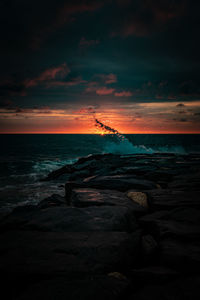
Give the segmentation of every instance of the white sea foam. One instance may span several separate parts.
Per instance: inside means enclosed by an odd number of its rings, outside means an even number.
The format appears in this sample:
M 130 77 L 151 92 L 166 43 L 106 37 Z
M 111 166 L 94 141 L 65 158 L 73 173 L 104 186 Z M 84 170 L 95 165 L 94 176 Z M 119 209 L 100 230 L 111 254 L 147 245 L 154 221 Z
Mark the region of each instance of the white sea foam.
M 107 142 L 104 147 L 104 153 L 122 154 L 139 154 L 141 153 L 150 154 L 154 152 L 151 148 L 148 148 L 142 145 L 138 146 L 134 146 L 131 142 L 130 143 L 127 139 L 119 143 L 111 142 Z
M 69 159 L 67 160 L 47 160 L 35 162 L 35 163 L 32 168 L 36 173 L 37 174 L 43 175 L 53 171 L 64 166 L 64 165 L 71 164 L 72 164 L 78 160 L 76 159 Z

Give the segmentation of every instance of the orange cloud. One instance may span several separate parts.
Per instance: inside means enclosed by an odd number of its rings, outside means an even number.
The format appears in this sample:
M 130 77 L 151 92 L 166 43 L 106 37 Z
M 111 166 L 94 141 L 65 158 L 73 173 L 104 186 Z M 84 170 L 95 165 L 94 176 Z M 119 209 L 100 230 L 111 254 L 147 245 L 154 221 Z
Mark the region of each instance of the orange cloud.
M 131 97 L 133 94 L 129 91 L 123 91 L 121 92 L 116 92 L 114 95 L 117 97 Z
M 110 95 L 111 94 L 116 90 L 113 88 L 102 87 L 96 90 L 96 94 L 101 95 Z
M 38 77 L 31 79 L 26 79 L 24 83 L 26 88 L 33 87 L 43 83 L 50 82 L 55 79 L 62 79 L 70 73 L 70 70 L 66 64 L 66 63 L 63 64 L 59 66 L 47 69 L 41 73 Z

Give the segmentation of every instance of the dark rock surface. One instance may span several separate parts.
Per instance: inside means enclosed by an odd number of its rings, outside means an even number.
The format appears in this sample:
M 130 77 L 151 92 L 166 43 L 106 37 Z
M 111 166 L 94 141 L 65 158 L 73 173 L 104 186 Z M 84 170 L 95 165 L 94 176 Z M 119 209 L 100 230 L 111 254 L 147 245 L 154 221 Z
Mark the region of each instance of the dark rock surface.
M 144 214 L 146 211 L 146 209 L 137 203 L 128 198 L 127 194 L 118 191 L 112 190 L 102 190 L 86 188 L 76 188 L 78 189 L 73 189 L 71 195 L 71 204 L 76 207 L 83 208 L 83 207 L 98 206 L 104 206 L 124 207 L 129 208 L 129 210 L 134 212 L 134 214 Z
M 94 206 L 93 207 L 83 208 L 67 207 L 61 206 L 63 207 L 52 207 L 40 210 L 36 209 L 31 213 L 24 213 L 16 214 L 15 210 L 14 213 L 9 216 L 2 222 L 1 226 L 4 230 L 9 229 L 33 230 L 46 231 L 62 232 L 95 231 L 127 231 L 131 232 L 137 228 L 137 224 L 136 220 L 134 216 L 134 211 L 126 207 L 111 206 L 107 207 L 103 206 L 98 208 Z
M 0 266 L 1 274 L 18 274 L 26 276 L 38 276 L 39 278 L 47 276 L 54 277 L 64 275 L 70 278 L 78 277 L 82 278 L 87 275 L 94 275 L 98 273 L 108 273 L 116 270 L 119 272 L 125 270 L 130 263 L 135 263 L 139 245 L 139 232 L 128 234 L 124 232 L 48 232 L 26 231 L 11 231 L 1 234 L 0 257 Z
M 4 299 L 62 299 L 76 300 L 93 299 L 134 299 L 138 300 L 163 299 L 171 300 L 194 299 L 199 299 L 200 270 L 200 156 L 196 154 L 183 155 L 165 154 L 114 155 L 110 154 L 100 155 L 93 155 L 81 158 L 75 163 L 52 172 L 45 180 L 56 180 L 61 177 L 65 181 L 65 198 L 55 194 L 36 205 L 25 205 L 3 213 L 0 219 L 0 271 L 3 276 L 2 291 L 6 292 Z
M 73 300 L 109 300 L 111 299 L 116 300 L 120 298 L 126 290 L 128 285 L 128 280 L 122 280 L 108 276 L 100 276 L 98 277 L 94 277 L 90 279 L 76 280 L 66 280 L 66 278 L 62 278 L 51 280 L 46 280 L 29 287 L 22 295 L 17 298 L 17 300 L 36 300 L 34 299 L 41 300 L 47 299 L 50 300 L 56 300 L 54 299 L 64 300 L 68 299 Z

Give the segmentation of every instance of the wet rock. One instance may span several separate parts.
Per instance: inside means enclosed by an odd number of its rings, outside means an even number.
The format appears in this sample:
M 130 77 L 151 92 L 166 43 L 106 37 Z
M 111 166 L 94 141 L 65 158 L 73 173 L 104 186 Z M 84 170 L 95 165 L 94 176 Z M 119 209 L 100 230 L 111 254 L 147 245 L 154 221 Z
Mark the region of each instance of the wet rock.
M 41 210 L 37 211 L 35 214 L 27 216 L 25 219 L 18 218 L 16 223 L 16 217 L 11 214 L 9 219 L 4 221 L 4 228 L 22 228 L 27 230 L 29 229 L 43 231 L 57 231 L 67 232 L 90 231 L 126 231 L 130 232 L 135 230 L 137 227 L 137 223 L 134 217 L 134 211 L 129 208 L 123 207 L 112 206 L 98 207 L 92 206 L 94 207 L 83 208 L 67 207 L 61 206 L 63 207 L 54 207 Z
M 136 292 L 131 295 L 128 299 L 129 300 L 137 299 L 138 300 L 158 300 L 162 299 L 169 300 L 181 300 L 183 299 L 188 300 L 192 299 L 196 300 L 199 299 L 200 295 L 199 285 L 200 283 L 200 278 L 198 277 L 192 277 L 190 278 L 181 278 L 176 280 L 169 283 L 158 284 L 156 283 L 151 285 L 149 284 L 143 287 Z
M 145 209 L 136 203 L 131 201 L 124 193 L 118 191 L 112 190 L 102 190 L 86 188 L 80 188 L 76 189 L 73 189 L 71 195 L 71 204 L 76 207 L 80 207 L 99 206 L 120 206 L 130 208 L 133 212 L 134 210 L 134 214 L 143 214 L 147 211 Z
M 172 237 L 177 237 L 186 241 L 193 240 L 200 240 L 200 211 L 188 208 L 188 209 L 183 208 L 179 208 L 171 211 L 162 211 L 147 215 L 144 216 L 139 219 L 140 226 L 141 226 L 147 231 L 152 233 L 159 238 Z
M 15 228 L 17 228 L 24 225 L 25 224 L 39 211 L 39 208 L 37 206 L 33 205 L 23 205 L 25 206 L 20 206 L 16 207 L 13 211 L 0 221 L 0 230 L 5 230 Z
M 133 269 L 131 272 L 131 276 L 133 279 L 137 278 L 138 282 L 143 282 L 143 284 L 148 284 L 152 283 L 156 284 L 160 283 L 164 283 L 167 281 L 171 281 L 179 277 L 180 275 L 180 273 L 174 270 L 167 267 L 161 266 L 148 266 L 143 268 L 137 269 Z
M 150 172 L 145 176 L 148 178 L 155 181 L 165 181 L 170 182 L 173 178 L 173 176 L 177 174 L 177 171 L 175 170 L 167 170 L 159 169 L 161 170 L 152 171 L 154 172 Z
M 200 175 L 199 171 L 191 174 L 191 172 L 186 172 L 181 175 L 175 177 L 173 181 L 169 183 L 169 188 L 174 190 L 175 189 L 186 191 L 200 191 Z
M 129 166 L 125 167 L 118 168 L 113 171 L 112 171 L 110 175 L 115 175 L 132 174 L 134 176 L 142 176 L 146 177 L 147 174 L 149 174 L 149 172 L 153 172 L 157 169 L 156 168 L 155 166 Z
M 64 300 L 68 299 L 73 300 L 91 300 L 95 299 L 100 300 L 104 299 L 107 300 L 117 300 L 123 293 L 127 289 L 128 284 L 125 280 L 121 280 L 116 278 L 112 278 L 107 276 L 100 276 L 89 279 L 77 280 L 67 280 L 63 278 L 55 280 L 46 280 L 37 284 L 31 286 L 15 300 L 36 300 L 34 299 L 42 300 L 46 299 L 51 300 L 59 299 L 60 300 Z
M 12 212 L 12 208 L 2 207 L 4 208 L 0 208 L 0 222 L 5 218 Z
M 90 279 L 76 280 L 67 280 L 66 278 L 62 278 L 55 280 L 46 280 L 41 282 L 37 284 L 32 285 L 15 300 L 36 300 L 34 299 L 42 300 L 46 299 L 51 300 L 56 300 L 54 299 L 63 300 L 69 299 L 72 300 L 103 300 L 118 300 L 126 289 L 127 289 L 128 283 L 126 280 L 122 280 L 118 278 L 115 278 L 107 276 L 95 277 Z
M 148 226 L 153 222 L 155 222 L 161 220 L 168 220 L 180 222 L 183 222 L 188 225 L 200 225 L 200 210 L 198 209 L 187 207 L 181 207 L 170 210 L 165 210 L 154 212 L 150 214 L 143 216 L 139 219 L 141 223 L 145 224 Z
M 116 278 L 122 280 L 127 280 L 127 277 L 121 273 L 117 272 L 113 272 L 106 274 L 110 277 Z
M 80 180 L 80 179 L 89 177 L 90 175 L 90 171 L 86 169 L 87 170 L 82 170 L 74 172 L 73 173 L 69 178 L 70 181 L 76 180 Z
M 86 274 L 95 275 L 102 273 L 106 274 L 117 270 L 121 273 L 137 261 L 138 246 L 140 237 L 138 231 L 132 234 L 128 234 L 124 232 L 58 232 L 17 231 L 9 231 L 1 234 L 0 254 L 0 271 L 4 276 L 9 275 L 9 279 L 17 274 L 24 277 L 33 276 L 37 278 L 47 278 L 51 276 L 66 276 L 71 279 L 74 278 L 83 278 Z
M 149 200 L 150 206 L 152 210 L 168 210 L 181 207 L 187 207 L 200 208 L 200 200 L 199 202 L 200 196 L 200 192 L 196 192 L 192 190 L 190 191 L 183 191 L 168 189 L 158 189 L 156 190 L 148 191 Z
M 190 272 L 197 272 L 199 271 L 200 263 L 200 243 L 197 241 L 188 243 L 188 242 L 172 238 L 166 238 L 159 243 L 160 253 L 160 259 L 161 263 L 167 266 L 170 266 L 175 269 L 180 270 L 185 273 Z
M 106 189 L 115 190 L 123 192 L 127 191 L 131 189 L 141 190 L 147 190 L 154 189 L 156 188 L 156 184 L 150 181 L 145 180 L 141 179 L 136 179 L 129 175 L 117 175 L 113 176 L 93 176 L 86 179 L 81 182 L 67 182 L 65 187 L 68 194 L 70 193 L 71 189 L 76 188 L 83 187 L 87 187 L 99 189 Z
M 60 206 L 68 204 L 66 202 L 66 198 L 61 196 L 57 194 L 53 194 L 53 195 L 41 201 L 40 202 L 37 206 L 38 208 L 43 209 L 50 207 L 56 206 Z
M 47 177 L 41 180 L 42 181 L 48 181 L 56 179 L 61 176 L 65 174 L 71 174 L 73 172 L 73 168 L 72 165 L 67 165 L 63 167 L 53 171 L 50 173 L 49 173 Z
M 154 238 L 152 237 L 154 236 L 148 235 L 144 235 L 146 236 L 142 236 L 141 244 L 142 246 L 142 251 L 144 255 L 145 256 L 149 256 L 155 253 L 156 249 L 157 249 L 158 245 Z

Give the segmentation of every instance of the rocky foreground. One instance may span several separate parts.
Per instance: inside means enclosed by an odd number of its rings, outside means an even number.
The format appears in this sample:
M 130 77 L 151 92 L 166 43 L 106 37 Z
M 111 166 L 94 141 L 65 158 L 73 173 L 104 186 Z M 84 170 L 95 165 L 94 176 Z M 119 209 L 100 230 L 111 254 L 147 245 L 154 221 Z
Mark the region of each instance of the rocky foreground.
M 129 300 L 164 299 L 168 300 L 185 299 L 200 299 L 200 155 L 182 155 L 164 154 L 134 155 L 126 156 L 106 155 L 95 155 L 79 159 L 75 164 L 66 166 L 49 174 L 44 180 L 56 180 L 61 177 L 68 181 L 65 185 L 65 197 L 54 195 L 42 201 L 36 206 L 29 205 L 15 208 L 11 213 L 3 216 L 0 222 L 0 255 L 1 291 L 2 299 L 29 300 L 33 299 L 62 300 L 125 299 Z

